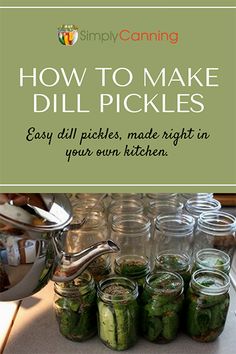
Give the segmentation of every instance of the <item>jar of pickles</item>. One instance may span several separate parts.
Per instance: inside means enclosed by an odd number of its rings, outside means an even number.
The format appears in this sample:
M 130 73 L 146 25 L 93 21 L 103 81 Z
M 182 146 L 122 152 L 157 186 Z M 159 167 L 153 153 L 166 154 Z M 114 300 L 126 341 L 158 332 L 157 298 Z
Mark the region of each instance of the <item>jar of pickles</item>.
M 185 290 L 187 290 L 191 276 L 191 260 L 188 254 L 181 253 L 173 253 L 175 254 L 167 253 L 162 253 L 157 256 L 155 264 L 155 270 L 160 271 L 165 271 L 177 273 L 182 276 L 182 277 L 184 281 L 184 286 Z
M 222 251 L 215 249 L 211 248 L 207 248 L 198 251 L 195 256 L 194 269 L 195 270 L 202 269 L 215 270 L 219 270 L 224 272 L 229 275 L 230 269 L 230 259 L 229 255 Z
M 59 327 L 60 333 L 67 338 L 73 341 L 84 341 L 92 337 L 97 333 L 96 318 L 96 294 L 95 283 L 89 272 L 81 273 L 83 274 L 72 281 L 63 283 L 54 283 L 54 308 Z
M 137 282 L 139 291 L 139 295 L 142 291 L 145 280 L 146 277 L 150 270 L 149 262 L 148 262 L 147 258 L 141 256 L 131 255 L 133 256 L 127 255 L 129 256 L 121 256 L 116 258 L 115 261 L 115 265 L 114 270 L 117 275 L 123 276 L 131 279 Z
M 230 257 L 232 262 L 235 246 L 236 217 L 227 213 L 218 211 L 219 212 L 208 212 L 202 213 L 199 217 L 197 226 L 194 237 L 194 255 L 199 250 L 205 248 L 215 248 L 223 251 L 227 253 Z
M 180 325 L 184 298 L 183 291 L 183 280 L 180 275 L 169 272 L 157 272 L 147 276 L 141 300 L 141 317 L 142 333 L 147 340 L 157 343 L 168 343 L 176 338 Z
M 204 342 L 210 342 L 215 340 L 221 333 L 223 331 L 227 315 L 229 304 L 229 291 L 230 281 L 228 275 L 220 271 L 204 270 L 198 270 L 193 273 L 187 294 L 186 303 L 186 330 L 193 340 Z
M 131 280 L 124 277 L 118 277 L 114 276 L 100 281 L 98 285 L 97 295 L 98 301 L 98 333 L 101 340 L 108 348 L 115 350 L 124 350 L 130 348 L 136 343 L 138 336 L 138 306 L 137 302 L 138 290 L 137 284 Z

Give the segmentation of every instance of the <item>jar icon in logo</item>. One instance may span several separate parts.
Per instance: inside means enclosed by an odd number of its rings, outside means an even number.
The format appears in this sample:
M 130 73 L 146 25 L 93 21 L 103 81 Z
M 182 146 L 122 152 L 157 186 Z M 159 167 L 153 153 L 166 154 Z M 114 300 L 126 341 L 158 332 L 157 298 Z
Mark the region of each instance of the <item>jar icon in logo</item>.
M 62 25 L 58 28 L 57 35 L 58 33 L 58 38 L 61 44 L 64 45 L 68 46 L 72 46 L 77 42 L 78 38 L 78 27 L 74 25 Z

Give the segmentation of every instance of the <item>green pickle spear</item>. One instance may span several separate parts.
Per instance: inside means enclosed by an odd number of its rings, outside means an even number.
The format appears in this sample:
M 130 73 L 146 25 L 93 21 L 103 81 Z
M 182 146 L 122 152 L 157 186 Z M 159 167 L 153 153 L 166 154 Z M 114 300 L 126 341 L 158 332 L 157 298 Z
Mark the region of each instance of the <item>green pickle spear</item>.
M 186 332 L 194 339 L 201 342 L 207 342 L 214 341 L 221 333 L 223 331 L 227 315 L 229 304 L 229 283 L 230 285 L 229 277 L 224 273 L 220 271 L 202 270 L 198 270 L 193 273 L 186 299 Z

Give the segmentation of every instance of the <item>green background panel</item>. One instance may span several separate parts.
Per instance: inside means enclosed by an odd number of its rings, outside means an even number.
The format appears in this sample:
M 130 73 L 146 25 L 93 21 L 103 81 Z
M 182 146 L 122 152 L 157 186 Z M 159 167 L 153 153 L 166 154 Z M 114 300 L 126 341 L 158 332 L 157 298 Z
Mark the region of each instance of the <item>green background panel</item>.
M 193 184 L 222 184 L 231 185 L 236 183 L 235 144 L 235 29 L 236 10 L 173 9 L 165 10 L 86 9 L 80 10 L 33 9 L 21 10 L 0 10 L 2 31 L 6 34 L 2 37 L 1 74 L 1 154 L 0 184 L 4 185 L 19 184 Z M 123 148 L 126 143 L 125 137 L 129 131 L 147 131 L 151 128 L 160 131 L 173 129 L 175 131 L 191 128 L 209 132 L 211 136 L 208 140 L 180 141 L 176 148 L 171 141 L 132 141 L 129 145 L 147 145 L 168 150 L 168 157 L 137 157 L 131 158 L 117 157 L 91 158 L 75 157 L 68 163 L 64 155 L 67 148 L 77 149 L 81 148 L 104 149 Z M 132 114 L 124 111 L 117 113 L 113 105 L 102 114 L 98 111 L 98 100 L 100 93 L 119 94 L 123 97 L 131 93 L 147 94 L 151 97 L 157 93 L 167 93 L 168 103 L 172 108 L 177 93 L 191 93 L 200 92 L 204 97 L 205 111 L 199 114 L 187 113 L 157 113 L 153 112 Z M 63 47 L 57 39 L 57 27 L 62 23 L 78 25 L 80 31 L 85 29 L 91 32 L 117 32 L 124 27 L 134 31 L 179 31 L 179 42 L 175 45 L 165 42 L 120 42 L 79 41 L 72 47 Z M 189 66 L 194 69 L 210 67 L 219 67 L 219 88 L 181 87 L 143 87 L 142 80 L 143 67 L 147 67 L 154 73 L 165 67 L 170 72 L 177 66 L 183 73 Z M 84 84 L 80 89 L 73 84 L 67 89 L 62 83 L 52 88 L 46 88 L 39 84 L 35 88 L 27 81 L 23 88 L 19 87 L 19 67 L 30 73 L 35 66 L 39 71 L 46 67 L 63 68 L 69 71 L 74 67 L 80 72 L 87 67 Z M 27 142 L 25 138 L 28 127 L 34 127 L 39 131 L 53 131 L 54 135 L 63 128 L 77 128 L 78 132 L 110 128 L 109 131 L 119 131 L 122 136 L 122 141 L 90 141 L 80 146 L 77 140 L 53 141 L 50 147 L 44 140 Z M 77 92 L 81 94 L 82 107 L 90 109 L 90 113 L 33 113 L 33 93 L 41 93 L 51 96 L 55 93 L 67 95 L 69 108 L 74 106 Z M 127 87 L 116 87 L 109 79 L 106 88 L 101 87 L 95 67 L 128 67 L 133 73 L 135 81 Z M 213 190 L 234 192 L 235 188 L 219 186 Z M 36 187 L 13 187 L 1 186 L 2 190 L 9 188 L 19 191 Z M 62 187 L 69 191 L 78 190 L 78 187 Z M 85 186 L 80 189 L 85 190 L 99 188 Z M 183 187 L 165 187 L 169 189 L 183 189 Z M 138 100 L 133 107 L 139 107 Z M 193 190 L 201 187 L 187 187 Z M 141 187 L 148 190 L 154 187 Z M 46 186 L 37 189 L 46 190 Z M 117 187 L 109 187 L 115 191 Z

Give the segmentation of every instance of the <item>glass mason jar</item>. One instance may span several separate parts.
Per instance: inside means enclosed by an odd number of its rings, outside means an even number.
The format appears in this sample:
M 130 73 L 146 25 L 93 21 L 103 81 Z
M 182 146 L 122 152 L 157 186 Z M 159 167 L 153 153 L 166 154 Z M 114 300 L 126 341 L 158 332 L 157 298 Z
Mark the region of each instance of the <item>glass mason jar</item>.
M 105 208 L 104 201 L 99 199 L 95 197 L 85 198 L 80 198 L 78 193 L 75 195 L 76 201 L 73 205 L 73 216 L 78 222 L 82 218 L 91 213 L 92 212 L 96 212 L 98 216 L 99 215 L 105 219 L 106 212 Z
M 87 217 L 86 221 L 81 228 L 77 229 L 72 229 L 67 232 L 65 251 L 69 253 L 74 253 L 79 252 L 95 243 L 108 239 L 107 225 L 105 219 L 97 212 L 93 211 L 88 214 L 79 214 L 79 216 L 76 216 L 73 219 L 73 223 L 77 223 L 77 217 L 78 217 L 78 223 L 83 217 Z M 110 255 L 105 254 L 96 258 L 88 267 L 88 269 L 91 273 L 95 280 L 95 281 L 99 281 L 104 275 L 108 275 L 111 270 L 111 259 Z
M 108 347 L 114 350 L 124 350 L 130 348 L 136 343 L 138 335 L 138 306 L 137 301 L 138 291 L 137 284 L 131 280 L 124 277 L 116 277 L 114 276 L 100 281 L 98 285 L 97 296 L 98 300 L 98 334 L 103 343 Z
M 159 215 L 156 220 L 155 241 L 156 247 L 155 251 L 156 253 L 155 257 L 162 253 L 179 254 L 187 254 L 191 258 L 192 254 L 193 238 L 194 219 L 190 215 L 182 214 L 170 214 L 168 215 Z
M 80 276 L 72 281 L 64 283 L 54 283 L 54 308 L 59 327 L 60 333 L 67 338 L 73 341 L 84 341 L 92 337 L 97 333 L 96 318 L 96 293 L 95 284 L 93 279 L 89 272 L 85 272 Z
M 147 193 L 146 196 L 147 199 L 150 200 L 167 201 L 176 201 L 177 199 L 177 193 Z
M 215 340 L 221 333 L 223 331 L 227 315 L 229 304 L 229 291 L 230 281 L 228 275 L 220 271 L 204 270 L 197 270 L 192 276 L 186 299 L 186 329 L 188 334 L 195 340 L 202 342 L 210 342 Z
M 199 216 L 204 212 L 212 212 L 219 211 L 221 208 L 221 204 L 218 200 L 211 198 L 213 199 L 190 198 L 192 199 L 187 200 L 186 204 L 185 205 L 185 210 L 196 220 L 198 220 Z
M 146 213 L 151 222 L 153 228 L 154 228 L 157 216 L 161 215 L 162 214 L 176 214 L 181 213 L 183 208 L 183 204 L 176 200 L 149 200 L 146 207 Z
M 189 255 L 182 253 L 177 253 L 173 254 L 167 253 L 162 253 L 157 256 L 155 264 L 155 270 L 158 271 L 166 271 L 170 272 L 177 273 L 182 276 L 182 277 L 184 281 L 184 286 L 185 290 L 187 290 L 191 276 L 191 260 L 189 256 Z
M 194 255 L 199 250 L 205 248 L 215 248 L 223 251 L 227 253 L 230 257 L 232 263 L 232 260 L 235 248 L 235 240 L 236 222 L 236 218 L 232 215 L 222 212 L 204 212 L 199 217 L 198 222 L 194 237 Z
M 108 209 L 108 225 L 111 227 L 113 217 L 122 214 L 142 214 L 144 211 L 144 207 L 143 203 L 141 199 L 133 199 L 129 198 L 131 199 L 123 199 L 113 200 L 109 206 Z
M 122 259 L 122 268 L 127 267 L 129 268 L 129 274 L 131 278 L 136 275 L 138 269 L 143 269 L 144 265 L 148 272 L 151 266 L 151 256 L 152 240 L 150 230 L 150 223 L 149 219 L 145 216 L 140 214 L 119 214 L 121 215 L 114 216 L 112 220 L 111 239 L 120 247 L 120 252 L 112 256 L 114 260 L 114 266 L 119 264 Z M 135 264 L 135 267 L 131 266 Z
M 141 300 L 141 313 L 142 333 L 147 340 L 157 343 L 168 343 L 176 338 L 180 325 L 181 318 L 180 318 L 182 311 L 184 298 L 183 291 L 183 280 L 180 275 L 169 272 L 156 272 L 147 276 Z
M 100 205 L 102 205 L 102 208 L 106 208 L 109 203 L 110 198 L 108 194 L 98 193 L 76 193 L 75 196 L 77 204 L 82 200 L 87 201 L 88 201 L 88 206 L 90 203 L 90 201 L 93 201 L 99 204 Z
M 215 249 L 211 248 L 207 248 L 198 251 L 195 256 L 194 269 L 195 270 L 202 269 L 215 270 L 219 270 L 224 272 L 229 275 L 230 269 L 230 259 L 229 255 L 222 251 Z
M 127 277 L 137 282 L 138 286 L 139 294 L 142 292 L 143 286 L 147 275 L 150 271 L 150 266 L 147 258 L 145 257 L 133 255 L 126 255 L 118 257 L 115 260 L 114 270 L 116 274 L 122 276 Z
M 186 193 L 184 194 L 179 194 L 179 200 L 185 204 L 187 201 L 188 200 L 193 198 L 202 199 L 209 199 L 213 198 L 213 193 Z
M 141 199 L 143 198 L 143 194 L 141 193 L 111 193 L 111 195 L 110 195 L 113 201 L 114 200 L 125 199 L 125 200 L 130 199 Z

